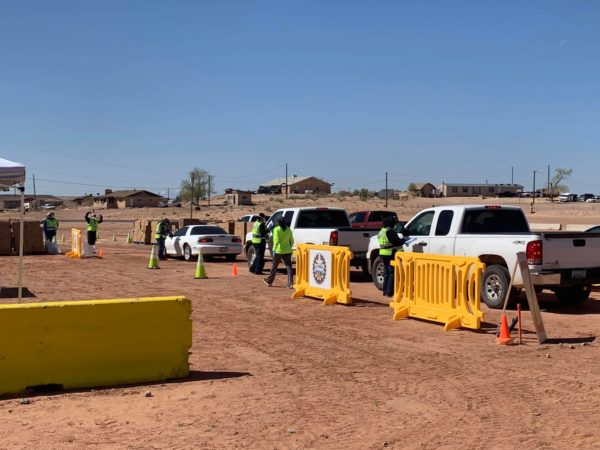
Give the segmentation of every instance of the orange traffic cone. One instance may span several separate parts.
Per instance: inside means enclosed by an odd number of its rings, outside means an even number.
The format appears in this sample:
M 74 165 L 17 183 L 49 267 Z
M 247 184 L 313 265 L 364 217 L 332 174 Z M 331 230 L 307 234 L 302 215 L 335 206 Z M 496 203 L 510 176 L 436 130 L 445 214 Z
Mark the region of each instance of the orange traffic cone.
M 232 276 L 237 276 L 238 274 L 238 270 L 237 265 L 235 262 L 233 265 L 232 272 Z
M 497 338 L 497 342 L 498 344 L 507 345 L 511 344 L 513 342 L 513 338 L 511 337 L 507 322 L 506 314 L 502 314 L 501 321 L 500 329 L 500 333 L 498 337 Z

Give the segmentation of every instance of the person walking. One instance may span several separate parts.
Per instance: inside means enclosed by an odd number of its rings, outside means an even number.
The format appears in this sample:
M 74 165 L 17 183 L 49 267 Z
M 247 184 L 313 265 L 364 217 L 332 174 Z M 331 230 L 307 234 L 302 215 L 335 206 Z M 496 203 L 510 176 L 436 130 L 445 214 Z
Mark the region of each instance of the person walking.
M 249 269 L 250 272 L 258 275 L 262 274 L 264 266 L 264 255 L 266 246 L 267 234 L 265 223 L 266 217 L 264 213 L 260 213 L 258 219 L 254 222 L 252 230 L 252 244 L 255 249 L 255 257 Z
M 85 219 L 87 223 L 87 241 L 89 245 L 94 246 L 96 241 L 97 235 L 98 225 L 103 222 L 103 216 L 101 215 L 98 216 L 93 212 L 88 211 L 85 215 Z
M 291 290 L 293 287 L 293 274 L 291 257 L 292 255 L 294 241 L 291 229 L 287 225 L 284 218 L 280 217 L 277 222 L 279 224 L 273 230 L 273 256 L 272 267 L 268 277 L 263 280 L 265 284 L 271 287 L 276 275 L 277 270 L 280 262 L 283 260 L 287 271 L 287 287 Z
M 45 241 L 49 241 L 51 242 L 55 241 L 56 236 L 59 225 L 59 221 L 55 217 L 54 212 L 48 212 L 45 219 L 40 222 L 42 224 L 44 233 Z
M 394 269 L 390 262 L 394 259 L 396 251 L 403 251 L 402 247 L 408 235 L 404 234 L 405 238 L 400 238 L 394 228 L 397 221 L 395 217 L 386 217 L 383 221 L 383 226 L 377 236 L 380 247 L 379 256 L 383 263 L 384 268 L 383 285 L 383 295 L 387 297 L 393 297 L 394 291 Z
M 165 240 L 167 236 L 172 236 L 170 222 L 168 218 L 165 218 L 157 224 L 156 230 L 155 237 L 158 247 L 158 257 L 161 261 L 166 259 L 166 255 Z

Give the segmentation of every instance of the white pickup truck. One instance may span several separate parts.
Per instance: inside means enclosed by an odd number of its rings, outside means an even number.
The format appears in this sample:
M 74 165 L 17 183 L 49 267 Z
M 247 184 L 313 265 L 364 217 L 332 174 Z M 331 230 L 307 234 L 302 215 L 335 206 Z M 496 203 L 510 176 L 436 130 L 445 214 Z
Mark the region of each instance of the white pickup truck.
M 295 243 L 294 248 L 299 244 L 333 245 L 346 246 L 354 253 L 351 265 L 360 268 L 368 275 L 368 268 L 366 254 L 370 237 L 378 233 L 379 229 L 352 229 L 347 212 L 340 208 L 318 207 L 300 207 L 298 208 L 286 208 L 278 210 L 267 220 L 266 227 L 269 232 L 275 227 L 279 218 L 283 217 L 292 230 Z M 246 234 L 244 249 L 249 267 L 255 258 L 255 250 L 252 244 L 252 232 Z M 267 244 L 266 255 L 270 254 L 272 246 L 271 232 Z
M 536 290 L 548 289 L 553 291 L 559 300 L 566 303 L 580 303 L 589 297 L 591 285 L 600 282 L 600 233 L 570 232 L 532 233 L 521 208 L 508 206 L 461 205 L 436 207 L 423 210 L 410 220 L 404 227 L 408 236 L 408 241 L 404 247 L 405 251 L 458 256 L 476 256 L 487 265 L 482 278 L 481 300 L 491 308 L 500 308 L 510 285 L 510 275 L 515 264 L 517 252 L 525 252 Z M 379 247 L 376 237 L 370 240 L 368 251 L 369 266 L 375 284 L 380 290 L 383 282 L 382 262 L 378 257 Z M 513 282 L 514 288 L 523 288 L 523 280 L 518 269 Z

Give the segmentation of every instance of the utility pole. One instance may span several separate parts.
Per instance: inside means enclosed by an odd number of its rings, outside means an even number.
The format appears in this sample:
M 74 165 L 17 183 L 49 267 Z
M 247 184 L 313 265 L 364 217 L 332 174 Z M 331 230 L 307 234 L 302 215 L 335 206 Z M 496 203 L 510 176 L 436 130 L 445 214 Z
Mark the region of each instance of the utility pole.
M 210 206 L 211 186 L 211 182 L 212 176 L 210 175 L 208 175 L 208 206 Z
M 191 187 L 190 206 L 190 219 L 193 218 L 193 208 L 194 188 L 194 172 L 192 172 L 191 177 Z
M 34 202 L 33 207 L 36 208 L 37 206 L 36 186 L 35 181 L 35 174 L 33 174 L 33 182 L 34 198 Z
M 514 185 L 514 166 L 511 166 L 511 185 Z
M 385 175 L 385 206 L 387 209 L 388 205 L 388 172 L 386 172 Z
M 168 188 L 168 192 L 167 199 L 170 200 L 170 188 Z
M 535 189 L 536 175 L 536 170 L 533 170 L 533 190 L 532 195 L 533 195 L 532 199 L 531 208 L 531 213 L 534 213 L 534 208 L 536 193 Z
M 288 196 L 288 165 L 286 162 L 285 167 L 285 197 L 287 200 Z
M 550 166 L 548 163 L 547 170 L 547 190 L 546 192 L 548 198 L 550 195 Z

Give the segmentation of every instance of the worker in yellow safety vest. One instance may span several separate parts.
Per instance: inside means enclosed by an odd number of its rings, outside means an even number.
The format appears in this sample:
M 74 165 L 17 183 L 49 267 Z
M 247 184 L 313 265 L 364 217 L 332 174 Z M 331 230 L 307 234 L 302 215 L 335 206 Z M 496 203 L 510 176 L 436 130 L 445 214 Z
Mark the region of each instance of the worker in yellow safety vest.
M 172 236 L 170 222 L 168 218 L 163 218 L 157 225 L 155 233 L 155 237 L 158 247 L 158 258 L 163 260 L 166 259 L 166 254 L 165 241 L 167 236 Z
M 254 249 L 255 256 L 249 268 L 249 272 L 259 275 L 262 274 L 264 266 L 264 255 L 268 236 L 265 223 L 266 217 L 264 213 L 260 213 L 256 221 L 254 221 L 252 232 L 252 244 Z
M 400 238 L 394 228 L 394 227 L 397 222 L 396 218 L 392 216 L 393 217 L 386 217 L 383 222 L 383 226 L 377 236 L 378 242 L 380 246 L 379 255 L 383 263 L 384 270 L 383 279 L 383 295 L 387 297 L 393 297 L 394 289 L 394 274 L 391 262 L 394 259 L 396 251 L 403 251 L 402 247 L 408 235 L 403 231 L 404 238 Z
M 45 219 L 40 223 L 42 224 L 45 238 L 46 241 L 54 241 L 56 237 L 57 230 L 59 226 L 59 221 L 55 217 L 54 212 L 48 212 Z
M 85 219 L 87 223 L 87 241 L 89 245 L 95 245 L 96 240 L 97 236 L 98 224 L 103 222 L 103 215 L 98 215 L 94 212 L 88 211 L 85 215 Z

